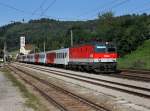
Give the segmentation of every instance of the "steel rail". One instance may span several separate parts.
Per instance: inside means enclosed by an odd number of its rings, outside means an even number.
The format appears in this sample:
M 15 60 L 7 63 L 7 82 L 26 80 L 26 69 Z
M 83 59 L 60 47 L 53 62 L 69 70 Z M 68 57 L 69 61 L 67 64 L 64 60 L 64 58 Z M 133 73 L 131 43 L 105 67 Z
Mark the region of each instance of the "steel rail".
M 128 93 L 138 96 L 145 97 L 146 98 L 150 98 L 150 95 L 145 94 L 138 92 L 132 91 L 128 91 L 130 90 L 120 88 L 107 85 L 95 82 L 88 80 L 86 80 L 75 77 L 67 76 L 70 75 L 77 76 L 83 78 L 88 78 L 97 80 L 102 81 L 99 79 L 94 78 L 90 77 L 87 77 L 78 75 L 74 75 L 74 74 L 60 71 L 52 70 L 51 72 L 49 69 L 45 70 L 45 68 L 41 69 L 42 68 L 38 68 L 34 66 L 35 67 L 28 66 L 31 68 L 32 68 L 42 71 L 57 75 L 69 78 L 74 79 L 88 83 L 95 85 L 96 85 L 108 88 L 117 90 Z M 145 91 L 150 91 L 150 89 L 146 88 L 145 88 L 134 86 L 129 85 L 125 84 L 118 83 L 105 80 L 101 80 L 104 82 L 108 82 L 114 84 L 120 85 L 133 88 Z M 60 73 L 61 72 L 62 74 L 58 74 L 58 71 Z M 63 75 L 65 74 L 64 73 L 67 74 L 69 75 Z M 56 72 L 53 72 L 54 71 Z
M 92 102 L 87 99 L 81 97 L 77 95 L 75 95 L 75 94 L 63 89 L 63 88 L 56 86 L 53 84 L 52 84 L 49 82 L 45 80 L 31 74 L 16 67 L 15 66 L 16 69 L 23 73 L 25 73 L 34 78 L 42 82 L 47 85 L 51 86 L 57 89 L 58 90 L 62 91 L 67 94 L 79 100 L 80 101 L 85 103 L 99 111 L 109 111 L 109 110 L 99 105 Z

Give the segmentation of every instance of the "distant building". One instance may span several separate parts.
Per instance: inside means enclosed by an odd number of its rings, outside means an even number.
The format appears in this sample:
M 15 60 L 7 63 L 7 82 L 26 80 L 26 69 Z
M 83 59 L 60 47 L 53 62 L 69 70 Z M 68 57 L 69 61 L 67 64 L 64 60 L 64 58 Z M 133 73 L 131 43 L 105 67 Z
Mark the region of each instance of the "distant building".
M 3 62 L 3 58 L 0 58 L 0 62 Z
M 29 54 L 33 48 L 32 45 L 28 44 L 26 46 L 25 41 L 25 36 L 21 36 L 20 39 L 20 54 Z

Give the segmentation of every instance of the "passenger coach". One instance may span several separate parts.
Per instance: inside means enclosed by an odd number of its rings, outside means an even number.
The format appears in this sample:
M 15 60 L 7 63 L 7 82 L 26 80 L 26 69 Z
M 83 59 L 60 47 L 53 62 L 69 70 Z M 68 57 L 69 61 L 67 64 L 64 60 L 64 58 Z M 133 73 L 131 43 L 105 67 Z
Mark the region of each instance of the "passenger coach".
M 113 45 L 109 43 L 98 43 L 94 44 L 86 44 L 78 46 L 70 47 L 72 48 L 67 48 L 45 52 L 38 53 L 25 55 L 20 55 L 18 60 L 21 62 L 31 63 L 38 64 L 44 64 L 49 65 L 62 66 L 66 68 L 82 70 L 100 72 L 115 72 L 116 70 L 117 64 L 116 60 L 117 58 L 116 47 Z

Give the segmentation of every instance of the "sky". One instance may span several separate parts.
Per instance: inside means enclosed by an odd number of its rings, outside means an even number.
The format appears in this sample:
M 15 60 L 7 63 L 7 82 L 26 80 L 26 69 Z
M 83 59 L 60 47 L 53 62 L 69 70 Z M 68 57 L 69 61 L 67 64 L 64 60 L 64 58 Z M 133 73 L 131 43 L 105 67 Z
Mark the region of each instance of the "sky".
M 22 21 L 24 18 L 25 22 L 27 22 L 32 19 L 39 19 L 44 17 L 52 19 L 63 20 L 68 21 L 87 20 L 91 20 L 97 18 L 99 12 L 101 14 L 106 12 L 111 11 L 113 12 L 115 16 L 117 16 L 136 13 L 137 14 L 148 13 L 149 15 L 150 11 L 150 0 L 0 0 L 0 26 L 8 24 L 15 21 Z

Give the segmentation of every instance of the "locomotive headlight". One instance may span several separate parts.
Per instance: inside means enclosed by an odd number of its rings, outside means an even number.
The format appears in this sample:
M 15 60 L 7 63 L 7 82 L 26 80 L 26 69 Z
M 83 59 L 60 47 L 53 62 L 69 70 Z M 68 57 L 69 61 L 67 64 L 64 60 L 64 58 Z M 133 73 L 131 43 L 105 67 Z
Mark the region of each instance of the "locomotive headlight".
M 113 58 L 113 62 L 116 62 L 115 58 L 114 60 Z

